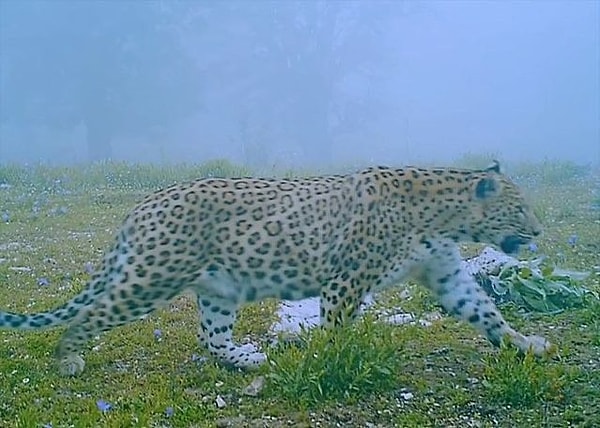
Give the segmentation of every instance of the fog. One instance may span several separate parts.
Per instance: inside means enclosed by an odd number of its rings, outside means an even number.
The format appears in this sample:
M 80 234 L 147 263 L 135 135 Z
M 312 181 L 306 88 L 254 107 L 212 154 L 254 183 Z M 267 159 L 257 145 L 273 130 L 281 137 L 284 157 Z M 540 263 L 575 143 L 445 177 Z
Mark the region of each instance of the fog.
M 375 163 L 397 165 L 420 162 L 445 163 L 465 153 L 493 154 L 508 160 L 562 159 L 581 163 L 600 162 L 600 11 L 599 1 L 439 1 L 435 2 L 369 1 L 188 1 L 1 1 L 0 6 L 0 162 L 67 164 L 110 159 L 143 162 L 201 162 L 219 157 L 253 166 L 302 167 Z

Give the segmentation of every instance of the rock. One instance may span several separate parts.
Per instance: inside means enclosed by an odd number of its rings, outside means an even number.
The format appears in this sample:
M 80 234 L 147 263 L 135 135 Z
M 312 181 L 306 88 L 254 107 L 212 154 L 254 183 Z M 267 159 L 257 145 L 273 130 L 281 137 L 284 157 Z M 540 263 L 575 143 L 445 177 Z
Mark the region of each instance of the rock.
M 414 399 L 414 394 L 410 392 L 402 392 L 399 394 L 402 399 L 406 401 L 411 400 L 413 397 Z
M 9 267 L 9 270 L 19 272 L 30 272 L 33 270 L 29 267 L 22 267 L 19 266 L 15 267 Z
M 264 376 L 258 376 L 247 386 L 241 391 L 245 395 L 252 396 L 256 396 L 260 393 L 264 386 L 265 379 Z
M 397 314 L 386 317 L 385 320 L 386 323 L 394 325 L 401 325 L 409 323 L 413 321 L 414 321 L 414 317 L 412 314 L 406 313 L 399 313 L 401 314 Z
M 221 428 L 231 428 L 238 427 L 244 422 L 245 418 L 244 416 L 238 416 L 236 417 L 229 417 L 221 418 L 216 421 L 216 427 Z
M 226 401 L 219 395 L 217 395 L 215 402 L 217 407 L 221 409 L 222 408 L 226 407 L 227 405 Z

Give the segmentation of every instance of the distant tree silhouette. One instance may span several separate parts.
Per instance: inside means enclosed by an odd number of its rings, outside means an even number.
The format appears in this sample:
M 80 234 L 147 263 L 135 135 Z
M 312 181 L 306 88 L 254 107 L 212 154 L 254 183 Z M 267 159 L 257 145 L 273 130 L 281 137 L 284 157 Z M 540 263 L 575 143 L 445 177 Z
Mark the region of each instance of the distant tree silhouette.
M 157 132 L 198 107 L 200 98 L 200 80 L 193 60 L 186 55 L 179 38 L 178 25 L 186 15 L 185 5 L 166 7 L 164 3 L 148 2 L 68 2 L 2 2 L 0 13 L 0 50 L 0 104 L 2 120 L 21 126 L 41 124 L 53 128 L 67 128 L 83 123 L 87 131 L 88 157 L 94 162 L 112 157 L 111 141 L 116 137 L 124 135 L 146 136 Z
M 299 2 L 267 2 L 230 1 L 222 2 L 199 3 L 195 15 L 198 22 L 195 28 L 203 28 L 203 35 L 193 42 L 204 51 L 217 46 L 220 51 L 198 58 L 205 70 L 219 69 L 218 74 L 207 73 L 205 80 L 217 84 L 228 82 L 226 92 L 221 95 L 231 97 L 244 116 L 239 121 L 245 133 L 248 127 L 247 112 L 258 108 L 267 120 L 286 128 L 286 135 L 301 146 L 305 162 L 327 164 L 332 163 L 332 148 L 334 135 L 342 128 L 347 132 L 377 114 L 374 108 L 367 110 L 362 107 L 373 92 L 368 89 L 380 76 L 379 71 L 387 60 L 386 46 L 375 43 L 401 12 L 393 2 L 374 6 L 369 2 L 341 2 L 321 1 Z M 366 87 L 365 93 L 357 97 L 344 96 L 342 83 L 346 77 L 359 75 Z M 373 98 L 368 104 L 373 107 Z

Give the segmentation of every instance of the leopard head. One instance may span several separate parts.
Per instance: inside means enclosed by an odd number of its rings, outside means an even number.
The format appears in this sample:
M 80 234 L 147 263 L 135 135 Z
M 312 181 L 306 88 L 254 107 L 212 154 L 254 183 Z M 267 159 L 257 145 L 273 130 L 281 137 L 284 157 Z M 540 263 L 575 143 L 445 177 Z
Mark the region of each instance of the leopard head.
M 521 245 L 528 244 L 537 236 L 541 234 L 541 225 L 533 210 L 526 200 L 521 190 L 507 177 L 501 172 L 499 163 L 495 161 L 487 168 L 474 172 L 469 182 L 470 201 L 474 204 L 467 214 L 469 235 L 476 242 L 486 242 L 497 245 L 505 254 L 516 254 Z

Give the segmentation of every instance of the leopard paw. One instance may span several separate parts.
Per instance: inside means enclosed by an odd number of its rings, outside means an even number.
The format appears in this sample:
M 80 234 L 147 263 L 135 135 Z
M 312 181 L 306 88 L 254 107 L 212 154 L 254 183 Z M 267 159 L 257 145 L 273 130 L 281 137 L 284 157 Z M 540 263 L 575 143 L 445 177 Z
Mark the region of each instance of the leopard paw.
M 59 362 L 59 371 L 61 375 L 66 376 L 75 376 L 83 372 L 85 366 L 85 362 L 81 356 L 74 354 L 63 357 Z
M 522 352 L 527 352 L 530 350 L 535 355 L 539 357 L 548 357 L 552 358 L 558 355 L 558 350 L 557 346 L 551 343 L 543 337 L 535 335 L 525 336 L 525 342 L 523 347 L 520 347 Z

